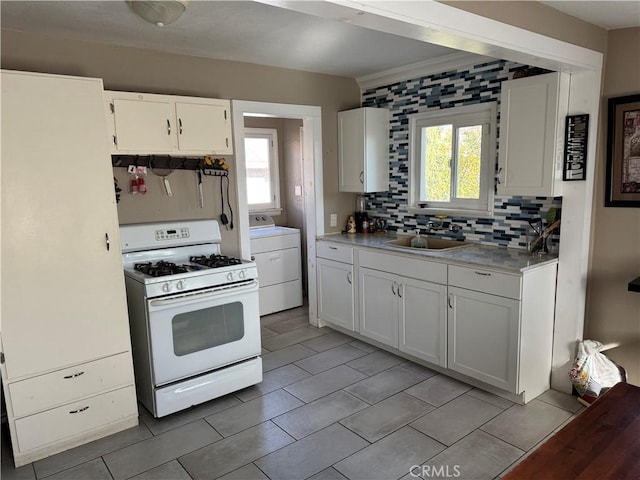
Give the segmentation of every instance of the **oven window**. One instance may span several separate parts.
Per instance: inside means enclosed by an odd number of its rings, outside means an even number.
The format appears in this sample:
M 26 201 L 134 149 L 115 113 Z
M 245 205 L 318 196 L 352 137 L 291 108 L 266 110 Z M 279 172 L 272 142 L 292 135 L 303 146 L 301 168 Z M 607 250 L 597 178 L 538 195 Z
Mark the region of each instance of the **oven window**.
M 240 301 L 228 304 L 179 314 L 172 318 L 172 328 L 174 352 L 176 356 L 183 356 L 240 340 L 244 335 L 244 323 L 243 306 Z

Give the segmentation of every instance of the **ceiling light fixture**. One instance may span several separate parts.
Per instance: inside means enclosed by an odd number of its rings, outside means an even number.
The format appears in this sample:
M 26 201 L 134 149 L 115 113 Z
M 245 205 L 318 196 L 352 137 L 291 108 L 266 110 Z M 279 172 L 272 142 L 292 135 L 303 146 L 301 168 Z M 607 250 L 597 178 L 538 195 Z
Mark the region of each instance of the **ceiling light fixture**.
M 127 2 L 132 10 L 138 15 L 145 20 L 160 27 L 173 23 L 184 13 L 188 0 L 165 0 L 155 1 L 129 0 Z

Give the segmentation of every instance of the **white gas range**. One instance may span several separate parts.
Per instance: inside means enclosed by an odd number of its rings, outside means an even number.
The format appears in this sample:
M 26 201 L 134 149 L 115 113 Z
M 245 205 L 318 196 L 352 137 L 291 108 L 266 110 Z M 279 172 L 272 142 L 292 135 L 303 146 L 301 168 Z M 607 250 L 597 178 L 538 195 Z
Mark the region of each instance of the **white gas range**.
M 220 250 L 221 237 L 218 222 L 214 220 L 193 221 L 131 225 L 120 226 L 120 234 L 128 302 L 137 391 L 139 399 L 157 418 L 172 413 L 260 382 L 262 378 L 257 268 L 254 262 L 223 256 Z

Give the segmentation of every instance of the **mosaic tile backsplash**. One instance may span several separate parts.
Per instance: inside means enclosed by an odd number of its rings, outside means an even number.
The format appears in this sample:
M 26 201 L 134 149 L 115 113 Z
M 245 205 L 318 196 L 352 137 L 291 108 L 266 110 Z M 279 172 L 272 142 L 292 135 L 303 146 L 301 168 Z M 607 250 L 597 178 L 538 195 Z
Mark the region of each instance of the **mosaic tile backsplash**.
M 370 216 L 384 218 L 387 222 L 388 229 L 411 234 L 418 228 L 426 230 L 426 224 L 434 218 L 426 215 L 417 215 L 408 211 L 409 129 L 409 115 L 426 111 L 487 102 L 496 102 L 499 113 L 501 82 L 512 78 L 512 72 L 524 65 L 502 60 L 496 60 L 464 69 L 454 70 L 369 89 L 362 93 L 362 106 L 390 109 L 390 188 L 388 192 L 381 192 L 367 195 L 367 209 Z M 562 198 L 507 196 L 494 195 L 494 214 L 493 218 L 449 217 L 443 221 L 446 228 L 452 223 L 462 228 L 456 233 L 448 230 L 435 232 L 433 235 L 488 244 L 496 244 L 513 248 L 527 249 L 527 232 L 530 228 L 528 221 L 539 216 L 544 219 L 549 208 L 561 209 Z M 550 237 L 552 250 L 557 248 L 559 241 L 559 229 Z M 500 119 L 498 114 L 498 133 Z

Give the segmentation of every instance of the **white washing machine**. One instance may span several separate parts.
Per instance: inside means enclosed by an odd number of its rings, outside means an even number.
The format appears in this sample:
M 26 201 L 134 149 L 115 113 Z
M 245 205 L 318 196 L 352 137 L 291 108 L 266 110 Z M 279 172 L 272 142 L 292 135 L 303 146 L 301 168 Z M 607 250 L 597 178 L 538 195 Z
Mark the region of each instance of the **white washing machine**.
M 250 218 L 250 242 L 252 259 L 256 264 L 258 269 L 259 289 L 259 312 L 260 316 L 300 306 L 303 302 L 302 287 L 300 229 L 276 226 L 271 216 L 252 214 Z

